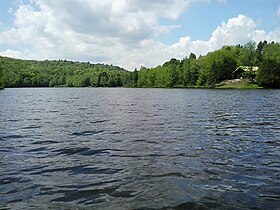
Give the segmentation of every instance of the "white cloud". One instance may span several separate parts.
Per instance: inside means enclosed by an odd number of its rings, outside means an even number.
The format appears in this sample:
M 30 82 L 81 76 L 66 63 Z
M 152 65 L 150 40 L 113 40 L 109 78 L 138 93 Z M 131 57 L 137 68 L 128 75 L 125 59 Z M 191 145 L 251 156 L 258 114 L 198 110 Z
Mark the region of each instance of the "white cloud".
M 250 39 L 250 34 L 254 29 L 257 25 L 251 19 L 243 15 L 239 15 L 238 17 L 229 19 L 227 23 L 223 23 L 219 26 L 216 29 L 212 34 L 212 36 L 209 41 L 211 48 L 216 49 L 220 47 L 222 42 L 223 45 L 228 45 L 233 44 L 237 42 L 239 43 L 243 43 L 249 39 Z
M 181 38 L 178 43 L 173 44 L 170 48 L 174 51 L 175 57 L 179 58 L 183 58 L 182 54 L 188 55 L 192 52 L 198 55 L 203 55 L 210 51 L 213 51 L 218 49 L 225 45 L 231 45 L 244 44 L 251 40 L 258 42 L 263 40 L 280 42 L 280 27 L 273 31 L 268 33 L 263 30 L 256 30 L 256 23 L 250 18 L 243 15 L 239 15 L 236 17 L 232 18 L 227 21 L 227 23 L 223 23 L 214 30 L 209 40 L 205 41 L 200 40 L 196 40 L 192 41 L 190 37 Z
M 181 37 L 178 42 L 170 46 L 162 45 L 157 45 L 158 50 L 155 52 L 158 56 L 158 60 L 161 60 L 160 64 L 161 63 L 173 57 L 181 59 L 192 52 L 198 55 L 203 55 L 207 53 L 218 49 L 225 45 L 231 45 L 244 44 L 249 41 L 253 40 L 257 42 L 265 40 L 269 41 L 275 41 L 280 42 L 280 27 L 274 31 L 268 33 L 263 30 L 256 30 L 256 23 L 252 19 L 247 17 L 243 15 L 237 15 L 239 16 L 230 19 L 225 23 L 223 23 L 215 29 L 211 36 L 209 40 L 205 41 L 199 40 L 193 40 L 189 37 Z M 163 59 L 159 59 L 160 57 Z
M 230 19 L 216 28 L 209 39 L 205 41 L 199 40 L 192 40 L 191 37 L 181 37 L 178 42 L 171 45 L 166 45 L 156 40 L 160 35 L 172 32 L 179 25 L 159 25 L 161 17 L 173 20 L 177 18 L 186 10 L 190 3 L 199 2 L 209 3 L 210 0 L 100 0 L 93 1 L 91 0 L 67 0 L 63 1 L 51 0 L 33 0 L 28 4 L 21 4 L 14 14 L 14 27 L 0 33 L 0 44 L 9 45 L 10 49 L 0 52 L 1 55 L 27 59 L 64 59 L 97 62 L 119 65 L 126 68 L 131 69 L 138 68 L 143 65 L 149 67 L 156 66 L 173 57 L 181 59 L 192 52 L 198 54 L 205 54 L 210 51 L 218 49 L 223 45 L 242 44 L 252 39 L 258 41 L 265 39 L 269 41 L 280 41 L 280 29 L 268 33 L 261 30 L 256 30 L 256 23 L 248 17 L 241 15 Z M 28 46 L 28 48 L 21 47 Z
M 143 41 L 147 40 L 151 40 L 163 33 L 168 33 L 175 28 L 180 26 L 174 25 L 165 26 L 158 23 L 160 18 L 176 19 L 183 13 L 191 1 L 200 1 L 198 0 L 156 0 L 152 1 L 134 0 L 102 0 L 98 1 L 84 0 L 69 0 L 65 1 L 49 0 L 34 0 L 27 4 L 21 4 L 14 14 L 14 28 L 0 32 L 0 44 L 10 44 L 12 49 L 13 46 L 21 44 L 30 46 L 27 57 L 38 59 L 66 58 L 76 60 L 89 60 L 95 62 L 102 62 L 111 63 L 129 68 L 133 67 L 126 64 L 129 63 L 119 56 L 126 58 L 130 56 L 131 52 L 139 52 L 142 48 Z M 134 60 L 133 63 L 138 63 Z
M 11 8 L 9 8 L 8 11 L 8 13 L 12 14 L 13 13 L 13 9 Z
M 17 43 L 21 41 L 20 36 L 21 38 L 21 34 L 19 34 L 19 31 L 14 28 L 13 28 L 9 29 L 10 30 L 0 32 L 0 44 L 7 44 L 12 45 Z
M 277 16 L 279 16 L 280 18 L 280 4 L 278 7 L 277 14 L 276 12 Z
M 25 57 L 23 53 L 19 51 L 16 51 L 8 49 L 9 50 L 7 50 L 0 52 L 1 55 L 3 56 L 17 58 L 22 58 L 24 59 Z

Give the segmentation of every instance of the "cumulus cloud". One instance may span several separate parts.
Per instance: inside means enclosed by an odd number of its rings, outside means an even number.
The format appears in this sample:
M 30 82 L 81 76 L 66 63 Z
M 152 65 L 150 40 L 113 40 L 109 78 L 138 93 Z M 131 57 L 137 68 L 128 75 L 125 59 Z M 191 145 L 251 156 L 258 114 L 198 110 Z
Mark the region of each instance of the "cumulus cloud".
M 173 57 L 180 59 L 184 58 L 192 52 L 198 55 L 204 55 L 209 52 L 219 49 L 223 46 L 228 45 L 244 44 L 251 40 L 253 40 L 257 42 L 265 40 L 270 41 L 276 41 L 280 42 L 280 28 L 268 33 L 262 30 L 256 30 L 256 23 L 250 18 L 243 15 L 237 15 L 239 16 L 230 19 L 225 23 L 223 23 L 214 30 L 211 37 L 207 41 L 201 40 L 192 40 L 190 36 L 182 37 L 175 43 L 171 45 L 165 45 L 161 43 L 154 40 L 147 40 L 142 43 L 142 48 L 137 51 L 138 52 L 132 51 L 133 56 L 138 53 L 141 56 L 136 56 L 136 61 L 140 61 L 145 66 L 155 66 L 164 62 L 168 60 Z M 131 64 L 137 65 L 137 62 Z M 135 61 L 134 58 L 130 60 Z
M 102 0 L 67 0 L 63 1 L 51 0 L 30 0 L 28 4 L 23 4 L 18 7 L 14 14 L 14 27 L 0 32 L 0 44 L 9 45 L 9 49 L 0 52 L 0 54 L 13 57 L 29 59 L 64 59 L 84 61 L 98 62 L 118 65 L 131 70 L 136 67 L 145 66 L 149 67 L 156 66 L 173 57 L 180 59 L 193 52 L 197 54 L 205 54 L 210 51 L 218 49 L 223 45 L 242 44 L 250 40 L 269 40 L 279 41 L 280 33 L 280 29 L 268 33 L 264 31 L 256 29 L 256 23 L 251 19 L 243 15 L 239 15 L 223 23 L 214 30 L 209 40 L 192 40 L 191 37 L 181 37 L 175 44 L 169 45 L 157 41 L 157 37 L 165 33 L 169 33 L 181 26 L 175 25 L 162 25 L 159 23 L 161 18 L 176 20 L 188 8 L 189 4 L 197 2 L 209 2 L 210 0 Z
M 24 54 L 22 52 L 9 49 L 8 50 L 2 51 L 1 54 L 3 56 L 11 57 L 16 58 L 25 58 Z
M 280 42 L 280 28 L 268 33 L 263 30 L 256 30 L 256 23 L 250 18 L 240 14 L 236 17 L 230 19 L 225 23 L 223 23 L 214 30 L 209 40 L 205 41 L 200 40 L 196 40 L 192 41 L 190 37 L 185 37 L 185 40 L 188 40 L 188 42 L 182 42 L 182 37 L 178 43 L 172 45 L 171 47 L 175 48 L 179 51 L 183 49 L 187 52 L 187 56 L 191 51 L 199 55 L 203 55 L 210 51 L 213 51 L 218 49 L 225 45 L 229 45 L 244 44 L 249 41 L 252 40 L 257 42 L 265 40 L 269 41 L 275 41 Z M 176 57 L 180 58 L 178 52 Z
M 100 1 L 82 0 L 68 0 L 64 1 L 50 0 L 33 0 L 26 4 L 21 4 L 14 14 L 14 27 L 8 30 L 0 32 L 0 44 L 9 44 L 13 50 L 9 50 L 8 55 L 20 55 L 12 52 L 18 51 L 12 47 L 22 44 L 29 47 L 25 49 L 24 58 L 47 59 L 53 59 L 64 58 L 76 60 L 89 60 L 95 62 L 101 62 L 112 63 L 130 68 L 132 67 L 126 64 L 132 62 L 123 60 L 133 52 L 141 53 L 138 50 L 143 47 L 143 41 L 148 40 L 152 40 L 156 36 L 163 33 L 167 33 L 179 26 L 165 26 L 158 23 L 160 18 L 176 19 L 186 9 L 190 2 L 196 0 L 156 0 L 152 1 L 134 0 L 104 0 Z M 8 54 L 6 51 L 1 54 Z

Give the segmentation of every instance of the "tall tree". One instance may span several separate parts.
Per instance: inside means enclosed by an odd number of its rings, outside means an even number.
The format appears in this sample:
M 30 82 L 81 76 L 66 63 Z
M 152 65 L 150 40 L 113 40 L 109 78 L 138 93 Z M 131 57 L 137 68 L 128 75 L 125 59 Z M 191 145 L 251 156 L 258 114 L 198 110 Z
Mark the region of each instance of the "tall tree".
M 260 64 L 263 59 L 264 49 L 267 44 L 267 43 L 266 39 L 265 41 L 262 42 L 262 41 L 259 42 L 257 46 L 257 63 Z
M 3 82 L 3 71 L 2 66 L 0 61 L 0 88 L 3 88 L 4 87 Z
M 171 59 L 171 60 L 163 64 L 163 67 L 166 67 L 168 70 L 168 74 L 170 78 L 170 86 L 168 87 L 174 87 L 176 85 L 178 78 L 178 73 L 179 69 L 180 61 L 174 58 Z
M 196 55 L 194 53 L 190 53 L 189 58 L 190 59 L 196 59 Z
M 241 56 L 241 60 L 244 66 L 249 66 L 249 70 L 250 69 L 248 74 L 249 80 L 250 78 L 253 83 L 254 77 L 253 66 L 256 65 L 257 59 L 256 42 L 252 41 L 249 41 L 249 42 L 245 44 L 243 49 L 242 50 Z
M 280 44 L 278 43 L 269 43 L 271 44 L 267 44 L 264 48 L 263 59 L 260 65 L 260 67 L 259 72 L 257 76 L 257 80 L 259 84 L 260 85 L 264 87 L 275 88 L 280 88 Z

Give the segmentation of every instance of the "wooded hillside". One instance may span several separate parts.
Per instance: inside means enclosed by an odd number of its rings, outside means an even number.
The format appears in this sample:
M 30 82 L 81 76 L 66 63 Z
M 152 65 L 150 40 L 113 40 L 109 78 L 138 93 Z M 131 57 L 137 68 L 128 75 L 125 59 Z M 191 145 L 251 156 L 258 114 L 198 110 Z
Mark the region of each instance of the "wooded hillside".
M 116 66 L 101 64 L 94 64 L 87 62 L 75 62 L 63 60 L 55 61 L 46 60 L 42 61 L 14 59 L 0 56 L 0 86 L 9 87 L 53 87 L 57 86 L 72 87 L 175 87 L 214 87 L 222 81 L 227 80 L 236 79 L 233 73 L 239 66 L 244 66 L 248 67 L 249 71 L 243 72 L 242 78 L 246 78 L 252 82 L 267 88 L 280 88 L 280 43 L 259 42 L 257 45 L 253 40 L 244 45 L 227 46 L 203 56 L 198 57 L 192 53 L 181 61 L 173 58 L 162 65 L 152 68 L 141 67 L 139 71 L 136 69 L 132 72 Z M 257 71 L 254 71 L 255 67 L 259 67 Z

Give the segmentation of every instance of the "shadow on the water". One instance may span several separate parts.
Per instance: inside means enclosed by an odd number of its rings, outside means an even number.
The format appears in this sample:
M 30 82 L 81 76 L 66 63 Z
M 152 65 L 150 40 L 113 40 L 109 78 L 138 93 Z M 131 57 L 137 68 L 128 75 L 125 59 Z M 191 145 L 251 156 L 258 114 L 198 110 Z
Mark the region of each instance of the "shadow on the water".
M 261 204 L 260 203 L 250 199 L 245 196 L 241 198 L 238 195 L 237 197 L 230 193 L 222 193 L 222 194 L 217 197 L 218 198 L 212 197 L 207 197 L 209 196 L 202 197 L 193 201 L 188 201 L 184 202 L 171 206 L 169 206 L 161 208 L 156 208 L 142 207 L 134 209 L 136 210 L 208 210 L 212 209 L 219 210 L 239 210 L 252 209 L 257 210 L 268 209 L 272 210 L 273 209 L 278 210 L 279 208 L 279 201 L 280 201 L 279 197 L 274 197 L 274 199 L 270 198 L 265 202 Z
M 224 206 L 218 203 L 216 199 L 210 198 L 204 197 L 206 198 L 201 198 L 201 200 L 197 201 L 190 201 L 181 203 L 173 206 L 161 208 L 145 208 L 147 207 L 140 208 L 135 209 L 137 210 L 199 210 L 218 209 L 237 209 L 235 206 L 235 208 L 227 206 Z

